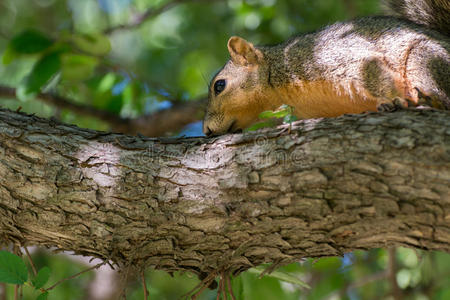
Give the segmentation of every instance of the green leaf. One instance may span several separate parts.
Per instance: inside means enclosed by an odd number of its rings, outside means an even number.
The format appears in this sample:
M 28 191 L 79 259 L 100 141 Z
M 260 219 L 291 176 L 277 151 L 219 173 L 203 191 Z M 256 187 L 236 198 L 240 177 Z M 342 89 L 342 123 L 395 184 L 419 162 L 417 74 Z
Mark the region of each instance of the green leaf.
M 28 277 L 28 272 L 27 268 L 25 264 L 21 258 L 9 252 L 5 251 L 0 251 L 0 282 L 8 283 L 13 284 L 23 284 L 27 281 Z
M 306 283 L 295 276 L 281 271 L 274 271 L 269 274 L 265 274 L 264 276 L 275 278 L 279 280 L 294 284 L 310 289 L 311 287 Z M 265 271 L 265 267 L 255 267 L 257 268 L 252 268 L 247 271 L 254 274 L 260 275 Z
M 277 110 L 273 111 L 264 111 L 257 116 L 261 119 L 278 118 L 282 118 L 292 114 L 293 112 L 293 107 L 289 106 L 290 105 L 282 104 Z
M 239 277 L 234 277 L 231 279 L 232 289 L 235 295 L 239 299 L 244 299 L 244 287 L 243 280 L 242 276 L 237 276 Z
M 121 94 L 114 96 L 110 97 L 106 107 L 105 107 L 107 110 L 116 114 L 119 114 L 122 108 L 123 104 L 123 96 Z
M 314 263 L 313 268 L 314 270 L 323 271 L 328 271 L 332 272 L 337 270 L 341 267 L 342 263 L 340 258 L 336 257 L 324 257 L 319 259 Z
M 292 115 L 288 114 L 290 115 L 288 115 L 283 118 L 283 122 L 286 123 L 291 123 L 298 120 L 298 118 L 296 116 Z
M 54 52 L 49 54 L 42 57 L 34 66 L 31 72 L 27 78 L 25 82 L 25 90 L 27 94 L 32 93 L 39 92 L 42 86 L 43 86 L 60 70 L 61 64 L 59 53 Z
M 244 131 L 255 131 L 262 128 L 267 128 L 267 127 L 271 128 L 275 126 L 276 124 L 271 120 L 268 121 L 256 123 L 245 129 Z
M 38 300 L 47 300 L 48 296 L 48 292 L 45 292 L 41 294 L 35 299 Z
M 261 112 L 258 116 L 259 119 L 266 119 L 273 118 L 275 113 L 274 111 L 265 111 Z
M 44 286 L 47 282 L 50 276 L 51 270 L 47 267 L 43 267 L 43 268 L 39 270 L 38 274 L 36 276 L 32 281 L 32 285 L 37 289 L 39 289 Z
M 95 69 L 98 64 L 98 59 L 94 57 L 85 55 L 78 55 L 72 54 L 66 53 L 68 54 L 63 54 L 61 59 L 62 65 L 61 69 L 62 71 L 62 76 L 64 79 L 71 80 L 75 81 L 88 79 L 93 73 Z
M 291 112 L 293 111 L 293 107 L 286 104 L 282 104 L 277 110 L 289 110 L 287 111 Z
M 276 110 L 273 114 L 273 117 L 278 118 L 282 118 L 290 114 L 290 111 L 288 110 L 283 110 L 285 109 L 277 111 Z
M 18 55 L 17 54 L 9 45 L 5 50 L 3 54 L 2 61 L 3 64 L 6 65 L 10 64 Z
M 111 49 L 110 41 L 106 36 L 99 34 L 81 34 L 72 36 L 72 41 L 78 49 L 82 50 L 82 51 L 90 54 L 99 56 L 106 55 Z
M 34 30 L 27 30 L 22 32 L 13 38 L 10 42 L 9 46 L 11 49 L 13 51 L 20 54 L 33 54 L 41 52 L 45 50 L 51 46 L 53 42 L 45 36 L 39 32 Z
M 103 93 L 110 90 L 112 88 L 116 81 L 116 75 L 112 73 L 108 73 L 103 77 L 98 85 L 98 89 L 97 87 L 98 92 Z

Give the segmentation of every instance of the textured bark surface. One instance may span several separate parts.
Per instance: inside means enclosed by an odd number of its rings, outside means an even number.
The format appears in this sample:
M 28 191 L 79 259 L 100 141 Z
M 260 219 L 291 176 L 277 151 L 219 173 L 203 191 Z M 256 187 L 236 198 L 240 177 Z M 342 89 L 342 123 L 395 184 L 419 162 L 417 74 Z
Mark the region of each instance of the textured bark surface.
M 93 131 L 0 109 L 0 243 L 17 242 L 23 245 L 42 245 L 111 260 L 119 264 L 150 265 L 166 270 L 187 270 L 204 273 L 219 269 L 239 271 L 264 262 L 287 263 L 301 258 L 340 255 L 351 250 L 398 245 L 450 252 L 450 112 L 430 110 L 408 110 L 383 114 L 348 115 L 333 119 L 309 120 L 295 123 L 290 134 L 287 129 L 271 129 L 264 132 L 229 135 L 215 138 L 153 139 Z

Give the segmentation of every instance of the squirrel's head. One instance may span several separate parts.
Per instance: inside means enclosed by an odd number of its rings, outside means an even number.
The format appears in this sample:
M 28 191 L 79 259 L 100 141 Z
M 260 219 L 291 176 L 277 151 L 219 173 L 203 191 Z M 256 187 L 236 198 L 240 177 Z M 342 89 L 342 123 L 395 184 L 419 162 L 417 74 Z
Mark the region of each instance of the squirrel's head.
M 205 135 L 217 135 L 240 131 L 247 127 L 258 119 L 258 115 L 264 110 L 267 96 L 267 90 L 268 72 L 267 65 L 264 60 L 264 56 L 261 50 L 256 48 L 250 43 L 239 37 L 231 37 L 228 42 L 228 49 L 231 58 L 212 80 L 209 89 L 209 98 L 205 116 L 203 123 L 203 131 Z

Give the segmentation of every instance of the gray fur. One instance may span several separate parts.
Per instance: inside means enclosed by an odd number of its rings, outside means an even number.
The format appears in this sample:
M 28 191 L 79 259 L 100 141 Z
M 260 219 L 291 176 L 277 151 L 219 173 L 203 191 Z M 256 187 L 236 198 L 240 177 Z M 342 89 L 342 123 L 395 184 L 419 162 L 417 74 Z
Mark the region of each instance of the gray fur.
M 412 103 L 418 103 L 420 95 L 439 101 L 441 107 L 450 109 L 450 0 L 387 0 L 387 5 L 401 17 L 385 16 L 369 17 L 333 24 L 315 32 L 298 35 L 278 45 L 256 47 L 239 37 L 231 37 L 228 46 L 232 58 L 215 76 L 212 83 L 219 79 L 225 79 L 229 83 L 223 92 L 216 96 L 210 89 L 208 106 L 204 122 L 204 132 L 211 134 L 221 134 L 231 130 L 242 129 L 257 120 L 258 114 L 264 110 L 273 109 L 284 103 L 296 107 L 294 113 L 304 117 L 336 116 L 343 113 L 358 112 L 375 109 L 374 105 L 388 103 L 400 97 Z

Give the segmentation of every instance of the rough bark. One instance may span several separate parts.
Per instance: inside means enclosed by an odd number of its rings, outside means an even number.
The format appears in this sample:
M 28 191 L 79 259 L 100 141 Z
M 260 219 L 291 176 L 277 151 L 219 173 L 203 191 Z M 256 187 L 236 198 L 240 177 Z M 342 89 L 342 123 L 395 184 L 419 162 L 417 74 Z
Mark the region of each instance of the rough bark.
M 290 134 L 286 127 L 266 130 L 262 132 L 228 135 L 215 138 L 153 139 L 93 131 L 0 109 L 0 239 L 2 243 L 17 242 L 23 245 L 42 245 L 110 260 L 122 265 L 145 265 L 167 270 L 188 270 L 196 272 L 209 272 L 219 269 L 239 271 L 264 262 L 285 263 L 308 257 L 339 255 L 352 250 L 398 245 L 450 252 L 450 112 L 434 110 L 407 110 L 382 114 L 348 115 L 333 119 L 297 121 Z

